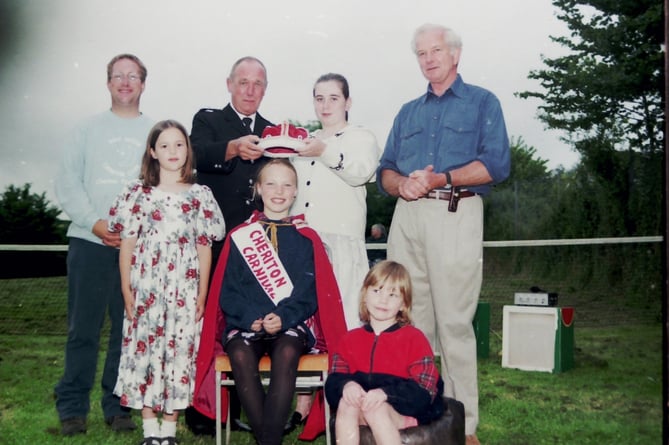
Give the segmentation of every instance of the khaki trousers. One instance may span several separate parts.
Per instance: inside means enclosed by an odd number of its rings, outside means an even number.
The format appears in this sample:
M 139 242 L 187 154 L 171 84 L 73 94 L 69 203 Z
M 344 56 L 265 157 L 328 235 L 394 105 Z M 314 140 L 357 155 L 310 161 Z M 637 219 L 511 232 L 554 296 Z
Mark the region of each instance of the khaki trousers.
M 436 353 L 441 354 L 441 372 L 447 395 L 461 401 L 465 407 L 466 435 L 475 434 L 478 423 L 478 394 L 476 341 L 472 323 L 477 307 L 482 279 L 483 205 L 480 195 L 460 199 L 457 212 L 448 212 L 448 200 L 424 199 L 409 202 L 399 198 L 395 208 L 388 240 L 388 258 L 403 264 L 411 274 L 413 291 L 412 317 L 416 326 L 423 331 L 431 342 Z

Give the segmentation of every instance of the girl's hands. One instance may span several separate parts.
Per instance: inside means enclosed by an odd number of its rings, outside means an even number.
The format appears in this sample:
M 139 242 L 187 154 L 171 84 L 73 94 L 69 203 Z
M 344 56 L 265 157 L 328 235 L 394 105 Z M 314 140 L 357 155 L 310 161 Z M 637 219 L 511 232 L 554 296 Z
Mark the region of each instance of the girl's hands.
M 206 293 L 202 293 L 198 295 L 196 306 L 196 322 L 199 322 L 203 317 L 205 312 L 206 302 L 206 298 L 207 294 Z
M 379 406 L 387 401 L 387 394 L 381 389 L 377 388 L 372 390 L 368 391 L 362 400 L 361 407 L 362 411 L 372 410 L 379 407 Z
M 297 150 L 300 157 L 320 157 L 325 150 L 326 144 L 321 140 L 317 138 L 310 138 L 305 140 L 305 146 Z
M 361 407 L 362 402 L 366 394 L 362 387 L 356 382 L 351 381 L 346 383 L 343 389 L 342 396 L 343 400 L 350 405 L 357 407 Z
M 123 297 L 124 301 L 126 318 L 130 321 L 132 321 L 134 316 L 135 310 L 135 301 L 134 294 L 131 289 L 127 292 L 123 292 Z
M 382 389 L 376 388 L 367 392 L 357 383 L 352 381 L 345 384 L 343 391 L 342 398 L 344 401 L 350 405 L 360 408 L 363 412 L 366 411 L 375 409 L 387 401 L 387 394 Z
M 282 326 L 282 322 L 280 317 L 274 313 L 270 313 L 264 317 L 262 321 L 262 325 L 265 331 L 269 334 L 274 334 L 280 331 Z
M 262 318 L 255 320 L 252 324 L 250 329 L 254 332 L 259 332 L 262 330 L 263 326 L 263 319 Z

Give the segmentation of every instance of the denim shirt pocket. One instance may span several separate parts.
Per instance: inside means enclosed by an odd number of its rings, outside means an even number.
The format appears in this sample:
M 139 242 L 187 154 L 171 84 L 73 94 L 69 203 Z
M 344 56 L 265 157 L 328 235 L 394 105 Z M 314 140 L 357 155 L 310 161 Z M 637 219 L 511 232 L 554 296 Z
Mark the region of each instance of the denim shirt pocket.
M 447 164 L 452 166 L 465 164 L 477 157 L 477 132 L 476 123 L 470 119 L 455 118 L 443 123 L 442 130 L 441 144 L 442 149 L 441 154 L 446 156 L 447 160 Z
M 421 158 L 424 156 L 420 149 L 425 143 L 425 136 L 424 138 L 425 129 L 420 126 L 412 126 L 410 127 L 404 128 L 400 135 L 400 148 L 397 163 L 401 171 L 412 171 L 422 167 L 423 160 Z

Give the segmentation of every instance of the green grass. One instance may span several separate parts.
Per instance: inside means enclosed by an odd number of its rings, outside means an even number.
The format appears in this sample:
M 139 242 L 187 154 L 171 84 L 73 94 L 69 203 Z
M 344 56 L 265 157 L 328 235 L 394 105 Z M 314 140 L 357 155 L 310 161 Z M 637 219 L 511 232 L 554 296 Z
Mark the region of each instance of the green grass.
M 490 344 L 490 358 L 479 362 L 479 376 L 481 420 L 478 434 L 483 445 L 596 444 L 660 444 L 662 435 L 661 323 L 612 328 L 575 328 L 575 368 L 560 374 L 521 371 L 501 367 L 501 339 L 492 334 Z M 65 439 L 58 435 L 59 425 L 53 398 L 53 388 L 62 373 L 64 336 L 0 335 L 0 444 L 132 444 L 141 442 L 141 432 L 113 434 L 104 423 L 99 405 L 100 390 L 97 384 L 91 397 L 92 410 L 88 420 L 88 434 Z M 213 437 L 194 437 L 186 428 L 181 418 L 177 435 L 181 443 L 199 445 L 215 443 Z M 245 433 L 232 433 L 233 444 L 254 444 L 251 436 Z M 295 432 L 285 438 L 284 444 L 301 444 Z M 312 443 L 318 445 L 326 444 L 323 436 Z
M 61 336 L 26 336 L 0 335 L 0 444 L 6 445 L 43 444 L 67 444 L 78 445 L 103 444 L 118 445 L 139 444 L 143 438 L 140 430 L 130 433 L 113 433 L 104 421 L 99 403 L 100 397 L 99 379 L 105 350 L 101 350 L 97 381 L 91 396 L 91 412 L 88 418 L 88 432 L 84 435 L 65 438 L 59 435 L 60 427 L 53 397 L 53 388 L 62 374 L 65 338 Z M 203 445 L 216 443 L 213 437 L 192 435 L 181 418 L 179 422 L 177 436 L 181 444 Z M 256 445 L 251 435 L 246 433 L 233 432 L 231 442 L 235 444 L 247 445 Z M 285 438 L 284 444 L 299 444 L 297 430 Z M 325 444 L 324 436 L 313 443 L 318 445 Z M 138 412 L 135 418 L 139 425 L 141 421 Z
M 7 334 L 47 335 L 67 334 L 67 277 L 49 277 L 34 279 L 8 279 L 0 280 L 0 335 Z
M 575 367 L 567 372 L 555 374 L 501 368 L 499 359 L 481 361 L 479 368 L 480 406 L 481 416 L 479 436 L 485 445 L 506 444 L 521 445 L 560 444 L 662 444 L 662 395 L 661 324 L 652 325 L 603 328 L 575 329 Z M 494 345 L 490 350 L 500 351 L 500 338 L 493 338 Z

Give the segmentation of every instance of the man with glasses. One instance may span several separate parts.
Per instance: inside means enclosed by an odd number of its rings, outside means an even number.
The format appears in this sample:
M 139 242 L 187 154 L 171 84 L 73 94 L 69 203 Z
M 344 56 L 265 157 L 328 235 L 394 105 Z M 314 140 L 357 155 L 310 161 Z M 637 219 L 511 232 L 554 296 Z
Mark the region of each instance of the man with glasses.
M 74 130 L 65 147 L 59 171 L 55 181 L 55 191 L 62 208 L 71 220 L 67 234 L 70 240 L 67 259 L 68 279 L 68 337 L 65 350 L 64 373 L 55 388 L 56 406 L 61 424 L 61 434 L 67 436 L 85 433 L 87 428 L 87 416 L 90 410 L 90 392 L 94 384 L 101 331 L 107 311 L 111 322 L 108 347 L 101 382 L 102 390 L 101 405 L 106 423 L 115 431 L 130 431 L 136 428 L 128 409 L 121 406 L 119 398 L 112 393 L 116 383 L 121 349 L 124 306 L 121 290 L 118 257 L 120 233 L 107 231 L 107 219 L 110 206 L 126 182 L 139 177 L 141 162 L 148 134 L 154 122 L 139 111 L 140 98 L 144 90 L 147 71 L 143 63 L 134 55 L 123 54 L 113 57 L 107 67 L 107 85 L 111 98 L 111 108 L 88 119 Z

